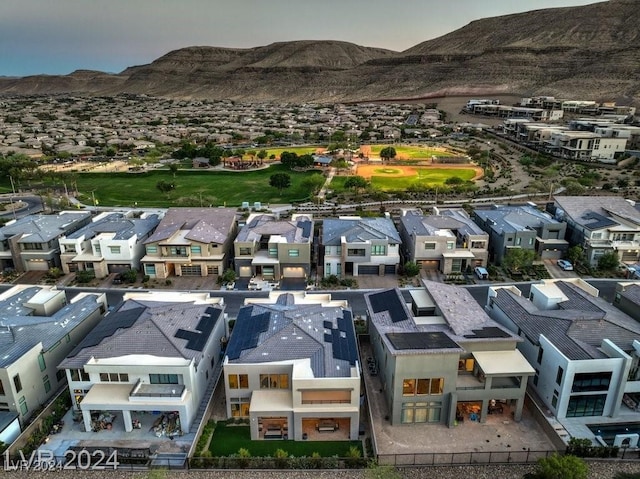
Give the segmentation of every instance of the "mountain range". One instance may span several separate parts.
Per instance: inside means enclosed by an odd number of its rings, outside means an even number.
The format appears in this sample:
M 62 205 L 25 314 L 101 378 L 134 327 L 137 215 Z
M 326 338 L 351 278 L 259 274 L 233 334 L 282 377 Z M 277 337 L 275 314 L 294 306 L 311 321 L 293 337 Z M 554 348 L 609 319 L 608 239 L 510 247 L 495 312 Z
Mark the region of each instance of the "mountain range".
M 538 94 L 575 99 L 588 99 L 638 104 L 640 99 L 640 0 L 611 0 L 584 6 L 547 9 L 477 20 L 451 33 L 419 44 L 402 52 L 366 47 L 339 41 L 293 41 L 246 49 L 195 46 L 172 51 L 149 64 L 130 67 L 118 74 L 84 70 L 65 75 L 40 75 L 18 78 L 0 78 L 0 95 L 76 93 L 77 94 L 110 95 L 124 93 L 181 98 L 226 99 L 243 101 L 314 102 L 345 102 L 416 99 L 452 95 L 516 94 L 525 96 Z

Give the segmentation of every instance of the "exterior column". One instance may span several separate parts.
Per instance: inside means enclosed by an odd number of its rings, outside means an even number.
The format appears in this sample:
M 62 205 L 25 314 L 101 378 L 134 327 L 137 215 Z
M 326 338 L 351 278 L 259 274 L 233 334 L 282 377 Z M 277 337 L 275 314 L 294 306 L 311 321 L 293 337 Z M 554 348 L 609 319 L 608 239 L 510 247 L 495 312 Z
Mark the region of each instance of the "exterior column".
M 92 431 L 91 420 L 91 411 L 82 409 L 83 417 L 84 424 L 86 433 L 87 432 L 91 432 Z
M 522 414 L 524 403 L 524 397 L 517 399 L 516 404 L 516 408 L 514 412 L 514 421 L 519 422 L 520 422 L 522 418 Z
M 131 412 L 128 410 L 123 410 L 122 412 L 124 423 L 126 433 L 127 432 L 132 432 L 133 428 L 131 416 Z

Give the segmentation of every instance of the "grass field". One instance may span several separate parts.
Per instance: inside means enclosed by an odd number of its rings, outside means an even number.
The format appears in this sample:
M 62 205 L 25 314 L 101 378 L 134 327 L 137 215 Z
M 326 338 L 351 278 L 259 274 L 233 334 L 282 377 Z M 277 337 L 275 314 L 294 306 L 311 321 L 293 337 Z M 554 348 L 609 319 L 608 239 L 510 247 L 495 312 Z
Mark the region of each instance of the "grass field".
M 355 446 L 361 449 L 363 443 L 356 441 L 300 441 L 278 440 L 266 440 L 254 441 L 250 440 L 250 431 L 248 426 L 227 426 L 219 423 L 215 430 L 210 443 L 209 449 L 214 457 L 227 456 L 238 453 L 239 448 L 247 448 L 253 457 L 264 457 L 273 456 L 277 449 L 283 449 L 291 455 L 298 457 L 305 456 L 310 457 L 315 451 L 323 457 L 330 457 L 336 455 L 340 457 L 345 457 L 350 447 Z
M 453 153 L 444 149 L 435 149 L 422 145 L 371 145 L 370 147 L 371 155 L 378 158 L 381 150 L 386 147 L 391 146 L 396 150 L 396 160 L 409 159 L 429 159 L 433 156 L 440 157 L 458 156 Z
M 315 154 L 319 151 L 323 151 L 327 148 L 319 146 L 306 146 L 302 147 L 294 147 L 272 148 L 265 148 L 268 155 L 267 158 L 274 154 L 278 159 L 283 151 L 287 151 L 293 153 L 295 153 L 299 156 L 307 154 Z M 261 148 L 256 148 L 255 151 L 260 151 Z
M 416 171 L 414 174 L 401 176 L 396 173 L 390 173 L 386 175 L 383 173 L 378 173 L 374 170 L 370 180 L 373 187 L 384 191 L 403 190 L 412 185 L 419 184 L 425 186 L 439 186 L 444 185 L 447 179 L 456 176 L 466 181 L 473 179 L 476 175 L 476 171 L 471 168 L 411 168 Z
M 179 198 L 189 197 L 194 198 L 204 197 L 207 206 L 212 202 L 205 199 L 214 197 L 213 206 L 221 206 L 226 202 L 226 206 L 240 206 L 242 202 L 283 203 L 308 199 L 309 193 L 301 184 L 307 176 L 318 173 L 314 171 L 300 173 L 291 171 L 280 165 L 273 165 L 267 169 L 240 172 L 214 171 L 179 171 L 174 179 L 172 175 L 166 171 L 154 171 L 140 174 L 120 173 L 86 173 L 77 175 L 77 189 L 81 196 L 81 200 L 88 204 L 92 202 L 92 192 L 99 205 L 110 206 L 129 206 L 135 203 L 140 207 L 151 206 L 164 207 L 174 205 Z M 285 172 L 291 176 L 291 186 L 280 193 L 277 189 L 269 185 L 269 178 L 273 173 Z M 176 188 L 167 195 L 157 190 L 156 185 L 161 180 L 168 182 L 175 182 Z

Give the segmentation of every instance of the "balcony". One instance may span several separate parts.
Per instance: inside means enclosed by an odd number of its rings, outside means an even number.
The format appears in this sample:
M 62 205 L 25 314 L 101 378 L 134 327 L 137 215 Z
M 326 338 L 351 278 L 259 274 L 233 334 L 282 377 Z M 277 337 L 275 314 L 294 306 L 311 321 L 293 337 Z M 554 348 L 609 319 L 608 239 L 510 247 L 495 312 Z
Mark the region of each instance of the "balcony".
M 471 374 L 458 374 L 456 381 L 456 389 L 458 390 L 485 389 L 485 381 L 480 379 L 480 378 Z
M 129 397 L 131 401 L 140 400 L 161 399 L 165 400 L 169 399 L 180 400 L 185 392 L 185 386 L 181 384 L 149 384 L 138 381 L 131 391 Z

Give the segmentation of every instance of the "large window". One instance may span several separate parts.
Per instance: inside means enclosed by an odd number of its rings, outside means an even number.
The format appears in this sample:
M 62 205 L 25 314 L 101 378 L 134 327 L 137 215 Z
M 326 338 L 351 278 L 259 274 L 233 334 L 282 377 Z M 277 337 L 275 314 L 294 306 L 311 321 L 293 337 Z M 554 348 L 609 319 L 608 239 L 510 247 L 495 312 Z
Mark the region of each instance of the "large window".
M 231 417 L 249 417 L 250 402 L 250 398 L 238 398 L 230 397 Z
M 45 370 L 46 368 L 45 358 L 44 357 L 42 353 L 38 356 L 38 360 L 40 369 L 41 372 Z
M 288 256 L 291 257 L 299 257 L 300 255 L 300 250 L 298 249 L 292 249 L 288 250 Z
M 178 379 L 178 375 L 174 374 L 150 374 L 149 376 L 151 384 L 179 384 Z
M 384 245 L 372 245 L 371 248 L 371 255 L 376 256 L 382 256 L 386 255 L 386 246 Z
M 268 256 L 271 257 L 278 257 L 278 248 L 276 247 L 270 247 L 268 250 Z
M 201 246 L 199 245 L 194 245 L 190 247 L 192 255 L 193 254 L 201 254 Z
M 246 389 L 249 387 L 248 382 L 248 374 L 228 374 L 229 389 Z
M 43 383 L 45 391 L 45 393 L 49 393 L 51 389 L 51 387 L 48 375 L 45 375 L 43 378 Z
M 436 248 L 436 243 L 434 242 L 425 242 L 424 245 L 424 249 L 427 250 L 435 250 Z
M 401 423 L 415 423 L 440 422 L 441 418 L 442 406 L 441 402 L 410 402 L 402 404 L 401 419 Z
M 472 241 L 471 244 L 471 248 L 474 249 L 485 249 L 485 242 L 483 241 Z
M 171 256 L 187 256 L 187 248 L 183 246 L 173 246 L 169 248 L 169 252 Z
M 146 248 L 147 255 L 148 254 L 156 254 L 157 252 L 157 245 L 148 245 Z
M 260 374 L 260 387 L 263 389 L 289 389 L 289 378 L 288 374 Z
M 349 248 L 347 251 L 347 255 L 350 256 L 362 256 L 362 257 L 366 256 L 366 252 L 365 249 L 361 248 Z
M 144 264 L 144 271 L 145 275 L 155 275 L 156 273 L 156 265 L 154 264 Z
M 127 373 L 100 373 L 100 380 L 103 382 L 127 382 L 129 381 L 129 377 Z
M 239 255 L 244 256 L 250 256 L 252 252 L 252 249 L 249 247 L 240 247 L 239 250 Z
M 582 392 L 601 391 L 605 391 L 609 389 L 612 373 L 610 372 L 590 373 L 585 373 L 575 374 L 571 392 Z
M 567 410 L 566 417 L 600 416 L 603 415 L 607 394 L 598 394 L 600 395 L 578 396 L 571 396 L 569 402 Z
M 72 381 L 88 381 L 91 379 L 90 378 L 89 374 L 84 371 L 84 369 L 75 369 L 71 370 L 71 377 Z
M 27 414 L 28 412 L 28 408 L 25 397 L 23 395 L 19 400 L 19 404 L 21 413 L 23 416 Z
M 405 379 L 403 382 L 403 396 L 438 395 L 443 393 L 444 378 L 425 378 L 415 379 Z
M 111 254 L 120 254 L 121 252 L 121 247 L 119 246 L 109 246 L 109 250 Z

